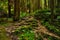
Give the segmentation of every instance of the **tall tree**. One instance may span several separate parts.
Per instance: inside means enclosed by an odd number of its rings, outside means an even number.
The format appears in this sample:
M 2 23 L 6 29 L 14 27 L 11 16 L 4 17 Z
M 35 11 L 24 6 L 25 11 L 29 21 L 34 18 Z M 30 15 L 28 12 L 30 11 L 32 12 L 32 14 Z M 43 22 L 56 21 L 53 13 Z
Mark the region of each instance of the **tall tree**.
M 32 1 L 35 3 L 33 5 L 35 6 L 33 6 L 34 10 L 38 10 L 41 9 L 41 0 Z
M 47 6 L 47 0 L 44 0 L 44 7 L 46 10 Z
M 30 3 L 28 5 L 29 13 L 31 13 L 31 4 L 32 0 L 27 1 Z
M 50 1 L 52 0 L 48 0 L 48 7 L 50 10 Z
M 30 6 L 29 4 L 30 8 L 29 6 L 30 13 L 32 13 L 34 8 L 33 9 L 34 4 L 34 0 L 30 0 Z
M 60 8 L 60 0 L 57 0 L 57 7 Z
M 8 0 L 8 16 L 11 17 L 11 0 Z
M 51 12 L 51 22 L 55 21 L 54 20 L 54 8 L 55 8 L 54 4 L 54 0 L 50 0 L 50 4 Z
M 57 7 L 58 11 L 57 9 L 57 15 L 59 15 L 60 17 L 60 0 L 57 0 Z
M 37 0 L 38 5 L 37 3 L 38 9 L 42 8 L 41 7 L 40 4 L 40 0 Z
M 22 12 L 26 12 L 26 8 L 27 10 L 25 3 L 26 5 L 26 0 L 21 0 L 21 5 L 20 3 L 21 10 Z
M 20 13 L 20 0 L 14 0 L 14 15 L 13 20 L 15 21 L 19 21 Z

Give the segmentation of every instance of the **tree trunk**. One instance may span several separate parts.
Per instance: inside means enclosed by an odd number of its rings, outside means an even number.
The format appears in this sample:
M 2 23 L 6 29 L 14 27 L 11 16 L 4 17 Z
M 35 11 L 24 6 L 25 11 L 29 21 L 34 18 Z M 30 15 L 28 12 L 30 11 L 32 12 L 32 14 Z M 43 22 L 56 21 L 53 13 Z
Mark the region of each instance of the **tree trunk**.
M 20 3 L 21 9 L 22 12 L 26 12 L 26 8 L 27 9 L 25 4 L 26 0 L 21 0 L 21 5 Z
M 60 0 L 57 0 L 57 7 L 60 8 Z
M 12 1 L 8 0 L 8 13 L 9 19 L 11 16 L 11 2 Z
M 50 0 L 50 4 L 51 14 L 51 20 L 52 24 L 54 20 L 54 7 L 55 9 L 54 4 L 54 0 Z
M 44 0 L 44 7 L 46 10 L 47 6 L 47 0 Z
M 37 1 L 38 4 L 37 5 L 39 10 L 41 8 L 40 4 L 40 0 L 37 0 L 38 2 Z
M 48 0 L 48 7 L 50 10 L 50 1 L 52 0 Z
M 20 0 L 14 0 L 14 14 L 13 21 L 19 21 L 20 13 Z

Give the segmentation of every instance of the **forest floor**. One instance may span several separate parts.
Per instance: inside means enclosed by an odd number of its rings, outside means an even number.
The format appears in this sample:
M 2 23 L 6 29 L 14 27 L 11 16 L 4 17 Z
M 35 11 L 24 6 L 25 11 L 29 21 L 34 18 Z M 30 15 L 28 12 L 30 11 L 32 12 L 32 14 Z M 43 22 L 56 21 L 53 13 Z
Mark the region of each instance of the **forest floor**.
M 11 38 L 7 37 L 5 27 L 4 26 L 0 26 L 0 40 L 11 40 L 9 39 Z
M 7 22 L 9 23 L 5 26 L 4 25 L 0 25 L 0 40 L 19 40 L 17 39 L 19 38 L 14 35 L 11 34 L 16 30 L 14 29 L 20 28 L 22 28 L 18 26 L 24 25 L 28 25 L 30 21 L 30 24 L 34 18 L 32 17 L 28 17 L 26 18 L 24 20 L 17 22 L 9 22 L 11 23 Z M 59 39 L 60 39 L 60 36 L 57 35 L 49 31 L 45 26 L 41 25 L 40 21 L 38 20 L 36 20 L 37 22 L 38 27 L 33 28 L 35 29 L 32 28 L 33 30 L 36 35 L 35 34 L 36 38 L 38 35 L 42 35 L 40 36 L 44 39 L 42 40 L 48 40 L 48 39 L 43 37 L 43 34 L 49 35 L 50 36 L 55 37 Z M 38 34 L 37 35 L 37 33 L 38 33 Z

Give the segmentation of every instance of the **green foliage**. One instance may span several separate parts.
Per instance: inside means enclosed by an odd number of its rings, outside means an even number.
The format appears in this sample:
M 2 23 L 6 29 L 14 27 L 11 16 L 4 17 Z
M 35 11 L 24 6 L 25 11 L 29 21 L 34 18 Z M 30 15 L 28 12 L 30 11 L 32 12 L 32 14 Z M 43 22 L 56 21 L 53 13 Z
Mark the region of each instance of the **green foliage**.
M 51 14 L 49 10 L 37 10 L 39 11 L 35 12 L 34 17 L 37 19 L 41 19 L 39 20 L 43 19 L 48 21 L 50 17 Z
M 56 8 L 56 12 L 60 12 L 60 8 Z
M 52 32 L 53 32 L 60 36 L 60 28 L 59 30 L 60 26 L 59 28 L 60 24 L 60 21 L 59 23 L 60 17 L 58 13 L 56 13 L 54 14 L 55 18 L 54 17 L 54 22 L 52 24 L 51 21 L 52 23 L 51 18 L 51 13 L 52 12 L 48 11 L 44 10 L 46 11 L 42 10 L 40 11 L 39 9 L 36 13 L 35 11 L 35 15 L 34 15 L 36 19 L 39 19 L 44 26 L 49 30 Z M 50 40 L 55 40 L 51 37 L 47 38 Z M 59 39 L 54 39 L 57 40 Z M 57 14 L 58 14 L 58 15 L 57 16 Z
M 1 11 L 4 9 L 0 8 L 0 12 Z
M 8 1 L 6 0 L 4 1 L 0 1 L 0 8 L 5 9 L 3 10 L 7 12 L 8 10 Z
M 49 22 L 46 22 L 42 21 L 42 24 L 51 31 L 58 34 L 59 36 L 60 34 L 60 29 L 59 29 L 53 25 L 49 24 Z
M 34 32 L 30 29 L 31 28 L 27 26 L 26 28 L 26 26 L 22 26 L 22 28 L 15 29 L 17 30 L 13 33 L 19 37 L 19 40 L 34 40 L 35 35 Z
M 57 19 L 60 19 L 60 16 L 57 16 Z
M 24 12 L 21 12 L 20 14 L 20 18 L 22 18 L 28 16 L 29 16 L 29 14 Z
M 51 18 L 51 12 L 49 10 L 46 9 L 45 10 L 38 10 L 35 12 L 34 16 L 36 19 L 43 20 L 44 22 L 49 22 L 51 25 L 58 26 L 58 27 L 60 26 L 60 21 L 59 20 L 60 20 L 60 16 L 59 13 L 56 12 L 54 15 L 54 18 L 53 21 L 51 21 L 52 20 Z M 52 23 L 53 22 L 53 23 Z
M 0 25 L 1 26 L 7 27 L 7 26 L 11 24 L 12 23 L 1 22 Z
M 48 40 L 59 40 L 59 39 L 49 36 L 48 35 Z
M 20 39 L 18 40 L 34 40 L 34 33 L 31 31 L 26 31 L 26 32 L 19 35 L 18 35 Z
M 50 22 L 51 22 L 51 13 L 50 9 L 45 9 L 37 10 L 31 14 L 23 12 L 20 13 L 20 18 L 28 17 L 28 16 L 32 15 L 33 17 L 33 14 L 35 18 L 43 21 L 40 22 L 46 27 L 46 28 L 55 33 L 59 35 L 60 37 L 60 14 L 59 16 L 60 12 L 60 8 L 55 9 L 55 11 L 56 11 L 54 15 L 55 16 L 57 17 L 53 19 L 55 20 L 54 21 L 52 25 Z M 19 40 L 35 40 L 35 35 L 33 31 L 32 30 L 33 28 L 38 26 L 36 21 L 34 20 L 32 20 L 33 22 L 30 21 L 29 23 L 28 21 L 29 25 L 23 25 L 19 27 L 21 28 L 17 28 L 13 34 L 18 36 L 19 38 Z M 2 1 L 0 0 L 0 12 L 3 12 L 1 11 L 6 12 L 7 15 L 8 11 L 8 0 L 6 0 Z M 1 20 L 3 21 L 5 21 L 3 20 L 8 21 L 3 18 L 0 18 L 0 25 L 6 26 L 10 24 L 8 23 L 2 22 L 1 24 Z M 31 5 L 30 3 L 31 2 L 27 0 L 28 2 L 24 4 L 27 5 L 28 9 L 29 9 Z M 48 40 L 59 40 L 50 36 L 48 36 Z M 12 16 L 14 12 L 14 5 L 13 7 L 12 5 L 11 10 Z M 4 37 L 5 39 L 5 36 L 3 35 L 1 35 L 3 33 L 0 33 L 1 36 L 0 37 L 0 38 Z M 39 36 L 38 39 L 39 40 L 43 39 Z M 13 20 L 11 19 L 7 18 L 10 20 Z M 59 26 L 59 27 L 58 28 L 58 26 Z M 4 39 L 3 38 L 3 40 L 4 40 Z

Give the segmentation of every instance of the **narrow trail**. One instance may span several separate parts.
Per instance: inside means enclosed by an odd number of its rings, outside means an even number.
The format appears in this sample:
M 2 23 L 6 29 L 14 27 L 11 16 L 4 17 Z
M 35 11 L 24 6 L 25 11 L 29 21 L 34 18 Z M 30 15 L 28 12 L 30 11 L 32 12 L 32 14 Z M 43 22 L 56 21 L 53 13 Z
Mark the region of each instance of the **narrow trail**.
M 12 23 L 5 27 L 4 26 L 0 26 L 0 36 L 1 34 L 0 39 L 1 40 L 16 40 L 14 39 L 18 40 L 18 37 L 15 36 L 11 33 L 15 31 L 15 29 L 20 28 L 19 26 L 24 25 L 28 25 L 28 23 L 29 21 L 31 21 L 35 18 L 31 17 L 28 17 L 30 18 L 25 18 L 26 20 L 23 20 L 18 22 Z M 37 32 L 41 34 L 41 33 L 46 34 L 53 37 L 60 39 L 60 37 L 57 35 L 53 33 L 52 33 L 48 30 L 47 29 L 45 26 L 42 26 L 39 20 L 35 20 L 37 21 L 38 28 L 37 26 L 35 30 L 34 28 L 34 32 L 36 35 Z M 43 40 L 45 39 L 47 38 L 45 38 L 41 35 L 43 39 Z M 28 21 L 27 23 L 26 21 L 27 21 Z M 38 35 L 38 34 L 37 33 L 37 35 Z M 10 35 L 10 36 L 9 37 L 9 35 Z M 13 36 L 13 39 L 12 38 Z

